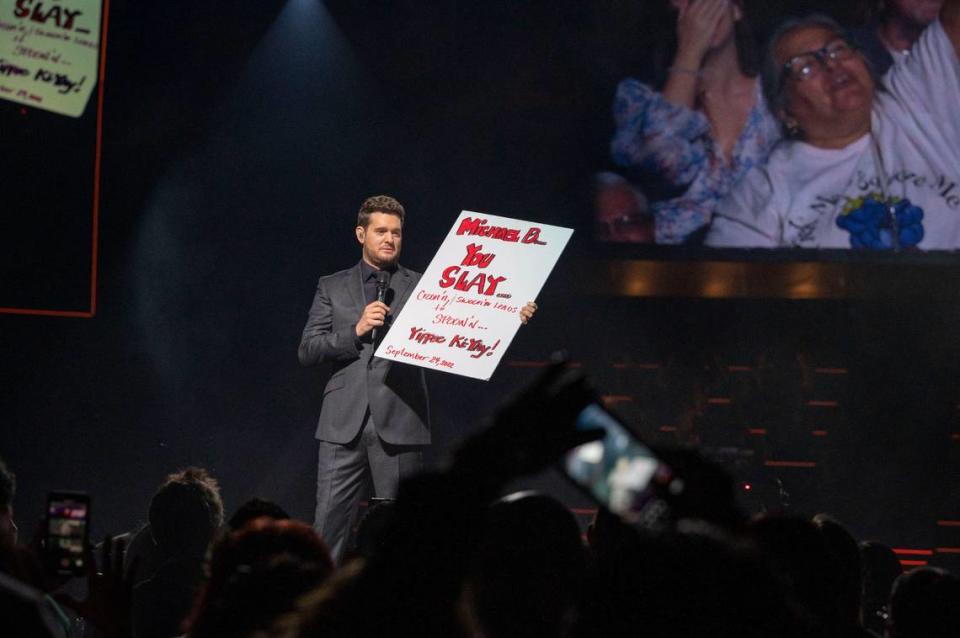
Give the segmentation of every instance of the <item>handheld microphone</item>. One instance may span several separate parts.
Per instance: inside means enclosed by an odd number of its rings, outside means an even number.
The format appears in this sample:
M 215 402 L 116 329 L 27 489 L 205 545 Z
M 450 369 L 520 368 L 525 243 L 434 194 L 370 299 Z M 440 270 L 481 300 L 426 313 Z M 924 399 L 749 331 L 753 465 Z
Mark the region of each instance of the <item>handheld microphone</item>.
M 389 271 L 382 270 L 375 272 L 376 284 L 376 289 L 377 301 L 384 301 L 391 277 L 391 273 Z
M 376 300 L 382 302 L 385 300 L 391 277 L 391 273 L 389 271 L 381 270 L 376 272 Z M 371 334 L 371 339 L 375 346 L 376 345 L 378 336 L 378 327 L 374 327 Z

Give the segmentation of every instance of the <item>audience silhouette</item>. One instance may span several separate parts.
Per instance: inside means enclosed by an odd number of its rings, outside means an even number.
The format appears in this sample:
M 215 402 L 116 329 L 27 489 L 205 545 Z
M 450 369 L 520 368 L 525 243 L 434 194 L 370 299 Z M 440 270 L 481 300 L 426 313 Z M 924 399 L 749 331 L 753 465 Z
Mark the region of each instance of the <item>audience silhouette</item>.
M 960 636 L 960 580 L 943 569 L 922 568 L 900 575 L 896 555 L 877 542 L 859 545 L 851 533 L 831 516 L 763 515 L 748 521 L 736 506 L 730 477 L 692 450 L 655 450 L 671 471 L 672 481 L 645 503 L 657 513 L 628 523 L 601 506 L 584 539 L 572 513 L 551 496 L 531 491 L 501 495 L 517 478 L 549 468 L 566 450 L 601 437 L 603 432 L 577 430 L 576 415 L 596 398 L 581 376 L 559 362 L 496 414 L 491 425 L 466 440 L 445 469 L 409 477 L 402 485 L 396 500 L 373 503 L 361 523 L 353 556 L 337 570 L 327 546 L 308 524 L 291 519 L 279 504 L 251 498 L 238 509 L 225 529 L 219 486 L 206 470 L 193 467 L 169 475 L 151 499 L 148 525 L 132 537 L 106 538 L 96 562 L 91 548 L 84 600 L 64 596 L 62 584 L 43 573 L 36 549 L 15 545 L 9 533 L 0 543 L 0 635 L 33 638 L 97 636 L 104 638 L 212 638 L 222 636 L 261 638 L 314 638 L 333 636 L 556 637 L 583 638 L 634 635 L 656 638 L 716 637 L 847 638 L 884 635 L 894 638 Z M 0 462 L 0 511 L 12 520 L 13 474 Z M 86 625 L 70 624 L 66 608 L 86 618 Z
M 157 572 L 133 588 L 132 611 L 133 630 L 137 638 L 167 638 L 180 634 L 183 622 L 191 608 L 203 574 L 203 564 L 208 545 L 223 522 L 223 506 L 217 481 L 201 468 L 191 467 L 168 476 L 152 498 L 149 510 L 150 531 L 155 542 L 158 562 Z

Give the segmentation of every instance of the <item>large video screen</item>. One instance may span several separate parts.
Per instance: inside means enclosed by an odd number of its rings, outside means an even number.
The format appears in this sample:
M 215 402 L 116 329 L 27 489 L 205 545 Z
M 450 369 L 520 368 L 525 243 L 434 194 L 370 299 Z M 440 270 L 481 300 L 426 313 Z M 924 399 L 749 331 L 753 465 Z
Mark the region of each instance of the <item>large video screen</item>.
M 593 214 L 592 234 L 600 253 L 654 258 L 816 260 L 872 259 L 887 253 L 923 261 L 933 252 L 942 256 L 960 248 L 960 125 L 954 107 L 960 100 L 960 71 L 952 44 L 936 18 L 941 3 L 845 3 L 840 8 L 814 2 L 761 3 L 720 0 L 671 0 L 641 3 L 618 21 L 607 22 L 615 29 L 642 29 L 642 37 L 621 36 L 624 42 L 608 69 L 610 127 L 596 138 L 604 157 L 592 176 Z M 900 4 L 909 6 L 916 29 L 910 38 L 889 36 Z
M 0 0 L 0 139 L 4 140 L 0 161 L 3 189 L 0 211 L 0 313 L 90 316 L 95 312 L 98 191 L 102 113 L 101 70 L 101 20 L 106 2 L 101 0 L 64 0 L 53 3 L 19 0 Z

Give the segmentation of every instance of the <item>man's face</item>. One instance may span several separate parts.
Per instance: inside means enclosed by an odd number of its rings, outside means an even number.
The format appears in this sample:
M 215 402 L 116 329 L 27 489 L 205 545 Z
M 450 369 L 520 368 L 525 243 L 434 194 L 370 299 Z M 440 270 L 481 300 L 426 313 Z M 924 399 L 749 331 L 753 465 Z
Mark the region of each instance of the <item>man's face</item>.
M 402 223 L 398 215 L 375 212 L 370 215 L 369 222 L 366 227 L 358 226 L 355 231 L 358 242 L 362 245 L 362 257 L 369 264 L 380 269 L 388 267 L 396 263 L 400 254 L 402 235 Z
M 18 529 L 14 521 L 13 514 L 13 510 L 12 506 L 8 506 L 0 511 L 0 545 L 16 545 L 18 538 Z
M 809 67 L 814 72 L 807 78 L 786 77 L 784 89 L 787 97 L 785 110 L 787 115 L 795 119 L 808 140 L 818 140 L 838 137 L 869 124 L 874 92 L 874 83 L 862 55 L 849 49 L 844 58 L 815 60 Z M 779 66 L 811 52 L 823 52 L 825 47 L 829 48 L 844 44 L 839 35 L 826 27 L 814 26 L 797 29 L 785 35 L 776 46 L 775 55 Z
M 616 182 L 600 185 L 597 193 L 595 219 L 596 237 L 601 241 L 648 243 L 653 241 L 653 217 L 647 211 L 647 203 L 643 196 L 626 182 Z
M 938 15 L 943 4 L 943 0 L 888 0 L 889 12 L 897 16 L 918 27 L 922 28 L 927 26 L 935 20 Z

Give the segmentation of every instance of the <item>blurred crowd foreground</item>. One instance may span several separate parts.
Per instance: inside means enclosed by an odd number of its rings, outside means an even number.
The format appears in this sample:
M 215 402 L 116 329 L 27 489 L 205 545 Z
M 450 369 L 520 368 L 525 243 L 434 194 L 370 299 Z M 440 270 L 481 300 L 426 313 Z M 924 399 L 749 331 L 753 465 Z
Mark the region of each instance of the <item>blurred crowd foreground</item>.
M 618 636 L 804 637 L 887 636 L 899 638 L 960 636 L 960 579 L 944 570 L 923 567 L 904 574 L 892 550 L 876 542 L 859 542 L 829 515 L 745 517 L 736 507 L 732 479 L 693 450 L 653 450 L 658 466 L 624 517 L 601 505 L 584 541 L 573 515 L 552 496 L 529 492 L 502 495 L 509 481 L 553 465 L 573 448 L 599 440 L 603 430 L 577 427 L 579 415 L 596 400 L 584 380 L 561 362 L 552 366 L 516 399 L 501 407 L 492 424 L 460 446 L 445 470 L 413 476 L 403 484 L 397 499 L 373 506 L 359 525 L 352 555 L 339 569 L 334 566 L 327 546 L 308 524 L 290 519 L 279 505 L 258 498 L 245 502 L 226 522 L 218 484 L 203 468 L 189 468 L 168 476 L 149 502 L 149 525 L 127 535 L 107 538 L 96 551 L 91 548 L 82 578 L 60 578 L 44 564 L 42 536 L 22 544 L 14 520 L 15 474 L 0 464 L 0 635 L 20 638 L 90 636 L 107 638 L 202 637 L 301 638 L 334 636 L 595 637 Z

